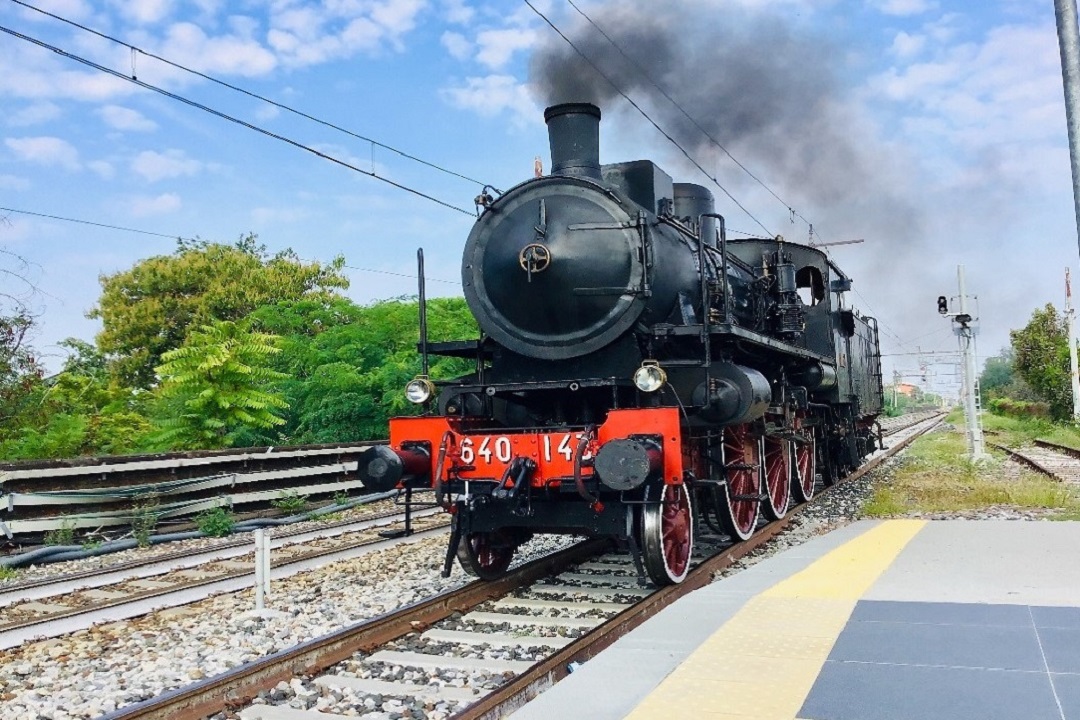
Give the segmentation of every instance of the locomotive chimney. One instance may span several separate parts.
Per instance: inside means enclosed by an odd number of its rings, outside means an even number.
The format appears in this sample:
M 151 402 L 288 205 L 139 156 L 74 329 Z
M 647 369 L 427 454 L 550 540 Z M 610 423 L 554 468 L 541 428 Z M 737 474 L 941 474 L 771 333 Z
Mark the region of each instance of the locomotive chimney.
M 567 103 L 546 108 L 544 116 L 548 127 L 552 163 L 551 174 L 582 177 L 601 180 L 599 157 L 599 122 L 602 114 L 597 106 L 586 103 Z

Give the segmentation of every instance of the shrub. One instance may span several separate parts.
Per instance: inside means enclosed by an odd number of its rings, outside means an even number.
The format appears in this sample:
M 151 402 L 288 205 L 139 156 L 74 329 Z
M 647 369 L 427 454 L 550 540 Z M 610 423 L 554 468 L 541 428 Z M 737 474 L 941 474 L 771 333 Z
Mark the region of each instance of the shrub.
M 44 544 L 48 546 L 61 546 L 73 544 L 74 538 L 74 524 L 67 521 L 63 521 L 60 527 L 56 529 L 47 531 L 44 536 Z
M 151 537 L 158 521 L 157 513 L 159 502 L 157 495 L 152 492 L 134 497 L 131 521 L 132 534 L 140 548 L 149 547 Z
M 235 524 L 234 514 L 228 509 L 220 506 L 202 512 L 196 518 L 196 523 L 199 531 L 210 537 L 222 537 L 232 534 Z
M 291 513 L 297 513 L 301 511 L 306 507 L 308 500 L 308 495 L 301 495 L 296 491 L 291 490 L 280 493 L 277 499 L 271 501 L 271 505 L 275 508 L 284 512 Z

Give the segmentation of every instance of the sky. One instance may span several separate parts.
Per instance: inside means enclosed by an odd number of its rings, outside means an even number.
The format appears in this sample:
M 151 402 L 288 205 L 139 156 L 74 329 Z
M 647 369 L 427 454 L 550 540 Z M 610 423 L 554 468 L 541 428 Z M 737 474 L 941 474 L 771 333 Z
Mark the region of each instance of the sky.
M 85 316 L 100 294 L 99 276 L 125 270 L 140 259 L 174 251 L 178 236 L 230 242 L 251 231 L 273 251 L 292 248 L 304 259 L 326 261 L 343 254 L 356 302 L 415 294 L 415 249 L 425 248 L 430 295 L 460 295 L 460 254 L 474 219 L 474 198 L 485 184 L 503 190 L 532 176 L 534 156 L 549 164 L 542 108 L 553 100 L 592 99 L 602 107 L 601 162 L 652 159 L 678 180 L 709 185 L 732 230 L 807 241 L 812 223 L 815 242 L 862 241 L 828 248 L 832 259 L 855 280 L 849 303 L 880 320 L 886 373 L 919 382 L 925 361 L 932 388 L 955 392 L 956 365 L 945 364 L 957 347 L 948 322 L 936 313 L 936 297 L 957 294 L 957 265 L 965 265 L 969 293 L 978 296 L 980 356 L 995 354 L 1038 306 L 1064 303 L 1064 267 L 1076 267 L 1078 253 L 1053 2 L 1039 0 L 671 0 L 663 6 L 641 0 L 495 0 L 138 0 L 27 0 L 28 4 L 127 43 L 117 44 L 9 0 L 0 0 L 0 26 L 241 120 L 304 147 L 264 134 L 0 32 L 0 208 L 0 268 L 29 278 L 40 323 L 34 345 L 58 368 L 64 337 L 92 338 L 100 326 Z M 580 60 L 540 13 L 589 56 L 677 145 Z M 345 129 L 350 135 L 151 58 L 153 54 Z M 0 293 L 22 295 L 29 288 L 5 273 Z M 133 232 L 40 217 L 29 212 L 140 230 Z M 687 160 L 680 147 L 724 187 L 723 191 Z M 372 177 L 370 173 L 429 196 L 425 198 Z

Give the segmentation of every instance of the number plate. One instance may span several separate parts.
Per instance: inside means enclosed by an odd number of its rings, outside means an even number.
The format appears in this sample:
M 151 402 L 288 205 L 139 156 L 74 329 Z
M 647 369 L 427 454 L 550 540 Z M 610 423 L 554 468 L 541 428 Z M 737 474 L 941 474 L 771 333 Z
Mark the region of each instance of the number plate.
M 537 463 L 538 469 L 534 475 L 534 479 L 546 479 L 571 476 L 573 472 L 574 453 L 583 434 L 567 432 L 484 436 L 458 436 L 458 464 L 467 468 L 459 471 L 460 477 L 472 479 L 499 479 L 516 456 L 530 458 Z M 582 456 L 584 460 L 591 459 L 593 449 L 590 445 Z M 583 474 L 591 474 L 591 470 L 584 468 Z

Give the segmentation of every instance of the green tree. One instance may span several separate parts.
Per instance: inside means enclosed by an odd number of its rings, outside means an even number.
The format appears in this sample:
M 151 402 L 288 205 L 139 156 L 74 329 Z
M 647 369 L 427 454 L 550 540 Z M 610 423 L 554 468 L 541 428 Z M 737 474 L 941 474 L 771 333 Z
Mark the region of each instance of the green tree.
M 44 376 L 44 370 L 36 354 L 28 343 L 35 323 L 34 318 L 24 309 L 18 309 L 12 315 L 0 316 L 0 438 L 3 434 L 3 429 L 24 412 L 33 395 L 42 388 Z
M 404 399 L 403 386 L 422 369 L 418 349 L 418 304 L 412 297 L 378 302 L 363 307 L 341 298 L 326 303 L 307 300 L 280 303 L 259 309 L 248 318 L 258 329 L 283 335 L 282 351 L 274 360 L 274 367 L 288 377 L 276 384 L 291 406 L 281 432 L 292 442 L 342 442 L 386 437 L 388 419 L 393 415 L 412 414 L 419 410 Z M 476 338 L 479 331 L 462 298 L 441 298 L 428 301 L 429 340 L 434 341 Z M 467 360 L 432 356 L 429 374 L 434 379 L 449 379 L 469 372 L 474 364 Z M 255 434 L 244 439 L 244 444 L 259 444 L 272 440 L 264 435 Z
M 980 387 L 984 404 L 991 398 L 1002 396 L 1005 390 L 1014 382 L 1013 355 L 1011 349 L 1004 348 L 998 356 L 986 358 L 983 371 L 980 377 Z
M 1015 371 L 1038 396 L 1042 400 L 1049 404 L 1052 417 L 1059 420 L 1067 419 L 1071 414 L 1072 405 L 1069 372 L 1069 354 L 1065 318 L 1059 316 L 1053 304 L 1047 304 L 1044 308 L 1035 310 L 1029 322 L 1023 329 L 1010 331 L 1012 349 L 1014 354 L 1013 367 Z
M 256 244 L 256 235 L 247 235 L 233 245 L 181 240 L 175 253 L 141 260 L 128 270 L 100 277 L 102 296 L 87 316 L 102 320 L 103 328 L 97 337 L 98 348 L 109 357 L 114 376 L 131 387 L 148 388 L 155 381 L 154 370 L 166 353 L 181 346 L 189 327 L 198 327 L 219 320 L 238 320 L 260 307 L 278 302 L 307 298 L 328 301 L 336 296 L 336 290 L 348 288 L 348 280 L 341 272 L 345 260 L 340 256 L 328 264 L 302 262 L 290 249 L 270 256 L 264 246 Z
M 151 428 L 142 408 L 143 402 L 139 394 L 112 381 L 105 370 L 103 359 L 93 346 L 81 341 L 69 339 L 59 344 L 72 352 L 60 373 L 25 385 L 21 399 L 0 424 L 0 456 L 9 459 L 32 459 L 66 457 L 90 454 L 119 454 L 139 449 Z
M 158 392 L 164 416 L 158 440 L 172 447 L 193 448 L 213 448 L 231 445 L 239 434 L 248 429 L 267 429 L 282 425 L 285 421 L 276 411 L 287 409 L 289 404 L 277 393 L 267 389 L 273 382 L 284 379 L 285 375 L 272 369 L 269 364 L 272 356 L 280 352 L 279 337 L 249 330 L 232 321 L 216 321 L 191 332 L 182 346 L 163 355 L 164 362 L 156 369 L 162 379 Z

